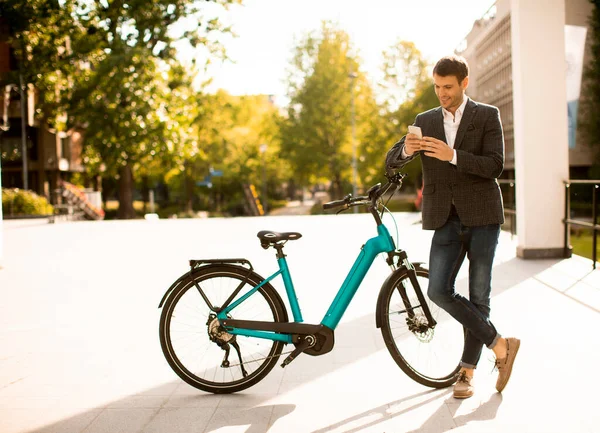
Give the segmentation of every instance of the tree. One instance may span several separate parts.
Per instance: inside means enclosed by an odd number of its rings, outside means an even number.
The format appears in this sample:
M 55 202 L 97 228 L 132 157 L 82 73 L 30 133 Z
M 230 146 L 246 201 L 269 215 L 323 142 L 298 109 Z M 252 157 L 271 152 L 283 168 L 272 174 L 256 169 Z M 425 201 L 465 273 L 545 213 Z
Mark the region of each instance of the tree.
M 381 177 L 385 169 L 384 163 L 387 152 L 407 131 L 408 125 L 413 124 L 417 114 L 439 105 L 429 74 L 429 66 L 422 56 L 420 52 L 412 42 L 400 41 L 384 52 L 383 69 L 384 73 L 383 100 L 378 108 L 378 115 L 373 115 L 370 124 L 361 141 L 360 151 L 361 159 L 359 166 L 361 177 L 365 183 L 370 184 L 377 182 Z M 403 171 L 408 174 L 406 184 L 420 187 L 419 180 L 421 172 L 420 164 L 408 164 Z
M 222 26 L 217 17 L 218 11 L 204 3 L 187 0 L 126 1 L 120 0 L 101 0 L 85 2 L 46 0 L 9 1 L 13 15 L 19 16 L 22 22 L 32 23 L 17 29 L 13 45 L 22 64 L 29 61 L 30 82 L 43 90 L 48 102 L 45 106 L 58 115 L 64 112 L 67 116 L 59 116 L 55 126 L 60 130 L 79 128 L 85 131 L 86 161 L 92 168 L 106 167 L 105 175 L 119 177 L 119 218 L 133 218 L 132 196 L 134 167 L 140 163 L 175 150 L 181 143 L 172 140 L 182 136 L 174 133 L 169 106 L 172 82 L 168 79 L 169 71 L 176 63 L 176 44 L 185 40 L 193 47 L 206 47 L 207 57 L 224 54 L 217 37 L 230 29 Z M 242 0 L 212 0 L 212 4 L 226 9 L 232 3 L 240 3 Z M 40 72 L 56 71 L 54 75 L 40 77 Z M 56 50 L 56 42 L 64 48 Z
M 584 89 L 581 100 L 581 114 L 580 121 L 581 131 L 587 142 L 594 152 L 594 161 L 596 166 L 600 168 L 600 122 L 598 122 L 600 115 L 600 2 L 597 0 L 589 0 L 594 4 L 591 16 L 589 18 L 589 26 L 591 46 L 591 57 L 584 71 L 584 79 L 583 83 Z M 597 167 L 595 171 L 600 170 Z
M 282 155 L 290 161 L 294 178 L 300 185 L 304 186 L 322 179 L 330 180 L 332 196 L 340 197 L 343 193 L 343 182 L 350 178 L 352 154 L 351 124 L 352 120 L 352 98 L 358 101 L 362 97 L 356 93 L 361 90 L 370 91 L 366 79 L 359 69 L 358 59 L 352 55 L 352 49 L 348 35 L 341 30 L 337 29 L 330 23 L 324 22 L 319 35 L 308 35 L 296 49 L 288 81 L 291 100 L 286 119 L 281 126 L 282 140 Z
M 197 151 L 179 159 L 166 176 L 174 199 L 184 204 L 188 212 L 192 210 L 192 203 L 197 208 L 241 216 L 244 212 L 243 183 L 253 184 L 262 192 L 263 169 L 267 175 L 269 191 L 268 197 L 272 199 L 283 196 L 281 187 L 289 170 L 285 161 L 278 158 L 280 146 L 277 126 L 280 114 L 267 95 L 241 96 L 233 96 L 222 90 L 212 94 L 198 94 L 196 98 L 197 114 L 192 120 Z M 215 171 L 221 171 L 224 175 L 211 178 L 211 186 L 197 186 L 196 182 L 208 176 L 211 168 Z M 261 144 L 267 144 L 267 149 L 264 155 L 260 153 Z
M 279 158 L 281 145 L 278 127 L 280 116 L 278 109 L 265 94 L 250 96 L 230 97 L 230 102 L 231 127 L 224 132 L 224 140 L 221 147 L 222 157 L 222 163 L 226 168 L 226 172 L 222 179 L 222 186 L 224 194 L 231 199 L 228 204 L 230 213 L 239 213 L 244 199 L 241 187 L 242 183 L 254 184 L 261 194 L 261 200 L 269 199 L 282 198 L 284 193 L 281 187 L 285 182 L 289 169 L 286 161 Z M 266 176 L 268 196 L 262 198 L 263 185 L 263 172 Z M 264 154 L 260 149 L 265 144 Z
M 174 119 L 178 115 L 167 102 L 173 103 L 172 92 L 186 83 L 173 86 L 175 80 L 166 85 L 161 79 L 175 63 L 175 25 L 179 26 L 182 18 L 197 20 L 190 30 L 179 32 L 179 38 L 187 40 L 194 47 L 202 44 L 214 52 L 219 50 L 219 44 L 210 36 L 227 30 L 220 25 L 217 18 L 203 18 L 203 12 L 207 8 L 200 3 L 184 0 L 175 1 L 163 0 L 152 2 L 140 2 L 125 4 L 115 1 L 106 8 L 99 8 L 90 11 L 94 19 L 104 31 L 104 48 L 109 54 L 100 61 L 92 74 L 94 79 L 79 83 L 84 97 L 75 100 L 83 102 L 77 108 L 77 120 L 85 119 L 89 128 L 90 120 L 84 114 L 93 112 L 90 107 L 98 108 L 98 90 L 109 97 L 104 102 L 106 123 L 100 130 L 117 131 L 110 140 L 98 135 L 91 143 L 102 156 L 112 161 L 114 167 L 119 167 L 119 218 L 133 217 L 131 175 L 134 164 L 149 156 L 166 155 L 173 151 L 194 156 L 196 152 L 188 147 L 193 140 L 187 126 Z M 213 2 L 225 7 L 234 0 L 220 0 Z M 187 131 L 176 131 L 181 126 Z
M 36 103 L 37 117 L 44 123 L 55 128 L 64 120 L 65 105 L 59 90 L 68 87 L 70 75 L 74 66 L 70 60 L 70 53 L 72 42 L 87 37 L 90 44 L 94 38 L 87 35 L 86 29 L 79 25 L 75 17 L 76 0 L 66 0 L 59 2 L 55 0 L 4 0 L 0 5 L 0 19 L 8 30 L 9 42 L 15 56 L 17 71 L 5 74 L 1 80 L 2 84 L 19 83 L 21 76 L 24 83 L 34 84 L 39 96 Z
M 384 99 L 384 105 L 388 106 L 389 111 L 394 111 L 402 104 L 415 98 L 420 89 L 427 87 L 431 81 L 427 71 L 428 65 L 414 43 L 409 41 L 398 40 L 395 44 L 383 51 L 383 62 L 382 69 L 384 76 L 382 83 L 380 85 L 380 93 Z

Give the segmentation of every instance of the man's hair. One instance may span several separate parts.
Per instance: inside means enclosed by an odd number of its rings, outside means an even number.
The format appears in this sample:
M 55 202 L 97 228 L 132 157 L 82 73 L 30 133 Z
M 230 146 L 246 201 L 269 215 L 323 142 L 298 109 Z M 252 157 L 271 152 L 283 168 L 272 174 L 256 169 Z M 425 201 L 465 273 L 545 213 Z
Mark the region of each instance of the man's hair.
M 438 75 L 443 77 L 450 76 L 455 76 L 460 84 L 469 74 L 469 68 L 467 62 L 464 58 L 460 56 L 453 55 L 451 56 L 446 56 L 439 60 L 436 64 L 433 70 L 433 74 Z

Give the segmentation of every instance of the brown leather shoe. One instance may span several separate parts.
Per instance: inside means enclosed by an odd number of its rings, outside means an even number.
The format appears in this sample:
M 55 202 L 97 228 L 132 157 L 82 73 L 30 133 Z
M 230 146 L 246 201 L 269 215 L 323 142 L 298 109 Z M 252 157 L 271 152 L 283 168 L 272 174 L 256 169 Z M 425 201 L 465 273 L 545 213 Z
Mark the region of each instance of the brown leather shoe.
M 499 372 L 499 375 L 497 380 L 496 387 L 497 391 L 500 392 L 505 388 L 510 378 L 514 362 L 515 359 L 520 346 L 520 340 L 516 338 L 506 338 L 507 350 L 507 354 L 506 358 L 496 360 L 496 366 Z
M 468 376 L 465 371 L 461 371 L 457 380 L 454 386 L 453 394 L 454 398 L 463 399 L 471 397 L 474 393 L 474 388 L 471 383 L 472 377 Z

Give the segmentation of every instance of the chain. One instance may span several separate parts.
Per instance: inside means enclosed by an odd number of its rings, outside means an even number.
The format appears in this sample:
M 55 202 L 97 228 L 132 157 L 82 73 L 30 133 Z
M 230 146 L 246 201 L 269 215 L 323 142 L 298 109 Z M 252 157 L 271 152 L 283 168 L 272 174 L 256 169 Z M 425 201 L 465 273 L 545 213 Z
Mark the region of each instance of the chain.
M 290 354 L 293 350 L 291 350 L 287 352 L 282 352 L 282 353 L 278 355 L 274 355 L 256 359 L 254 359 L 250 361 L 245 361 L 244 364 L 248 364 L 250 363 L 257 362 L 273 358 L 276 358 L 282 355 Z M 230 363 L 229 368 L 234 367 L 238 367 L 242 365 L 243 364 L 237 363 L 239 364 L 231 364 Z

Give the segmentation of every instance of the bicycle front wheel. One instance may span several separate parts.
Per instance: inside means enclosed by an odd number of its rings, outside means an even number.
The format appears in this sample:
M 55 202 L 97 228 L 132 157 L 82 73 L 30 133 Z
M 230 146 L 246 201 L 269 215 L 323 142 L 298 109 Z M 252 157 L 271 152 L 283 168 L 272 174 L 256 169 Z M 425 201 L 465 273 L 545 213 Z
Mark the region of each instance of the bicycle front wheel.
M 390 277 L 382 288 L 377 314 L 384 341 L 391 355 L 401 369 L 414 380 L 429 387 L 442 388 L 452 385 L 456 380 L 464 344 L 464 332 L 462 326 L 447 313 L 427 298 L 429 276 L 427 269 L 417 268 L 416 273 L 420 289 L 414 287 L 406 270 L 398 271 Z M 419 289 L 436 323 L 435 327 L 430 327 L 417 293 Z
M 170 366 L 185 382 L 201 390 L 214 393 L 231 393 L 243 390 L 255 384 L 265 377 L 276 363 L 282 351 L 283 343 L 270 340 L 229 334 L 219 324 L 215 312 L 211 310 L 197 288 L 200 287 L 213 306 L 221 307 L 238 286 L 243 285 L 236 299 L 261 282 L 263 278 L 254 273 L 248 274 L 248 269 L 229 265 L 214 265 L 201 268 L 172 292 L 164 303 L 160 324 L 160 341 L 163 352 Z M 273 287 L 268 283 L 230 312 L 230 318 L 262 321 L 287 322 L 288 318 L 283 302 Z

